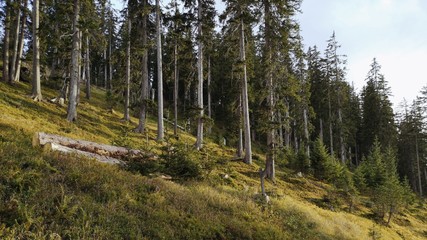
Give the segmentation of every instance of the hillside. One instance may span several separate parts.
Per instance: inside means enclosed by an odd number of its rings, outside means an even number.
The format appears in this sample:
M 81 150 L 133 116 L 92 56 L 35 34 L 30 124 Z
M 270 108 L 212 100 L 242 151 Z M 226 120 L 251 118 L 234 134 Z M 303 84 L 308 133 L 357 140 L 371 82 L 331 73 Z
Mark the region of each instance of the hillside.
M 92 99 L 88 101 L 81 95 L 78 111 L 78 122 L 69 124 L 65 119 L 66 108 L 47 102 L 33 102 L 28 96 L 31 86 L 22 83 L 12 86 L 0 82 L 0 239 L 212 239 L 427 239 L 427 207 L 418 203 L 408 207 L 402 214 L 397 215 L 389 227 L 370 219 L 369 200 L 361 197 L 353 213 L 348 213 L 344 201 L 339 201 L 333 209 L 324 199 L 333 191 L 330 185 L 317 181 L 308 176 L 298 177 L 296 173 L 283 167 L 281 163 L 277 163 L 277 183 L 266 181 L 266 189 L 271 201 L 267 203 L 261 198 L 258 171 L 264 160 L 261 153 L 254 154 L 255 163 L 251 166 L 238 161 L 232 161 L 234 149 L 208 142 L 201 153 L 191 151 L 195 139 L 185 133 L 180 133 L 179 144 L 169 134 L 166 141 L 160 144 L 155 141 L 155 121 L 149 120 L 149 133 L 142 135 L 131 132 L 138 120 L 133 119 L 133 124 L 123 123 L 121 111 L 109 111 L 105 103 L 105 92 L 95 87 Z M 159 173 L 150 173 L 141 167 L 155 167 L 157 163 L 133 161 L 127 168 L 103 164 L 76 156 L 67 156 L 53 152 L 45 152 L 31 146 L 31 138 L 38 130 L 75 138 L 142 149 L 173 158 L 180 157 L 190 168 L 195 161 L 201 172 L 194 178 L 175 177 L 172 181 L 162 179 Z M 43 87 L 44 99 L 51 99 L 57 95 L 56 91 Z M 165 151 L 171 144 L 184 151 L 174 155 Z M 169 164 L 174 161 L 163 159 Z M 148 174 L 144 177 L 138 171 Z

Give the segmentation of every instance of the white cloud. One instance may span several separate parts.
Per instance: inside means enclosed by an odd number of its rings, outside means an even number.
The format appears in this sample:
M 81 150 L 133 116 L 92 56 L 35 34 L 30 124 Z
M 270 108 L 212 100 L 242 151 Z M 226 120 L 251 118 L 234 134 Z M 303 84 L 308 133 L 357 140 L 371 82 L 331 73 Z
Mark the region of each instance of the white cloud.
M 409 102 L 418 94 L 421 87 L 427 85 L 427 80 L 424 73 L 425 61 L 427 54 L 427 29 L 425 25 L 427 21 L 427 1 L 421 0 L 348 0 L 344 1 L 338 0 L 304 0 L 302 7 L 304 13 L 300 18 L 302 32 L 306 45 L 317 45 L 323 50 L 326 42 L 334 29 L 336 31 L 337 39 L 342 46 L 340 53 L 348 55 L 348 80 L 355 83 L 356 88 L 360 89 L 365 83 L 365 78 L 372 60 L 375 56 L 382 66 L 382 71 L 390 85 L 394 96 L 392 100 L 396 106 L 405 97 Z

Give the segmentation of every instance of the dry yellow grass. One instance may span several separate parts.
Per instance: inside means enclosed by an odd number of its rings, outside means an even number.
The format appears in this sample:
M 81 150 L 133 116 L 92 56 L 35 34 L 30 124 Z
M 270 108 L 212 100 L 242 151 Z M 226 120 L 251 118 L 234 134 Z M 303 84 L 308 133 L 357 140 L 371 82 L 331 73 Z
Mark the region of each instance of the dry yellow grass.
M 342 210 L 333 211 L 319 207 L 312 201 L 321 198 L 333 187 L 308 177 L 300 178 L 287 169 L 278 169 L 278 180 L 274 183 L 267 181 L 266 187 L 272 201 L 268 206 L 258 201 L 259 185 L 258 168 L 264 163 L 262 157 L 252 165 L 247 165 L 240 162 L 231 162 L 234 153 L 233 149 L 209 142 L 205 145 L 206 157 L 219 159 L 219 163 L 202 181 L 180 184 L 159 179 L 145 179 L 146 183 L 156 187 L 156 191 L 149 196 L 147 203 L 148 214 L 153 214 L 158 221 L 162 221 L 164 236 L 168 236 L 176 231 L 166 219 L 188 219 L 182 223 L 189 235 L 202 228 L 207 232 L 222 232 L 230 231 L 256 239 L 274 239 L 280 236 L 286 239 L 301 239 L 307 236 L 317 236 L 323 239 L 371 239 L 369 233 L 374 229 L 380 233 L 382 239 L 427 239 L 427 207 L 411 207 L 395 217 L 390 227 L 383 226 L 366 217 L 370 213 L 368 208 L 359 204 L 355 213 L 349 213 Z M 166 143 L 155 142 L 156 126 L 153 120 L 148 121 L 148 132 L 143 135 L 131 132 L 136 125 L 138 119 L 132 118 L 133 125 L 119 121 L 122 117 L 120 112 L 111 113 L 104 102 L 104 91 L 94 88 L 93 99 L 87 101 L 82 95 L 78 109 L 79 119 L 76 123 L 69 123 L 65 120 L 66 108 L 45 101 L 37 103 L 24 94 L 31 92 L 29 86 L 21 83 L 14 87 L 0 82 L 0 124 L 19 134 L 20 129 L 29 136 L 39 131 L 64 135 L 70 137 L 110 144 L 120 137 L 124 128 L 127 132 L 130 147 L 148 149 L 159 154 Z M 191 146 L 196 141 L 193 136 L 181 132 L 179 141 Z M 131 206 L 138 204 L 130 193 L 118 198 Z M 312 228 L 314 232 L 299 236 L 293 226 Z M 47 100 L 58 95 L 55 91 L 44 88 L 43 94 Z M 105 174 L 118 169 L 108 167 Z M 249 225 L 248 230 L 243 226 L 246 221 Z M 296 220 L 288 221 L 290 217 L 290 213 Z M 171 142 L 177 141 L 170 137 Z M 125 179 L 127 174 L 120 176 Z M 294 226 L 293 221 L 297 222 Z

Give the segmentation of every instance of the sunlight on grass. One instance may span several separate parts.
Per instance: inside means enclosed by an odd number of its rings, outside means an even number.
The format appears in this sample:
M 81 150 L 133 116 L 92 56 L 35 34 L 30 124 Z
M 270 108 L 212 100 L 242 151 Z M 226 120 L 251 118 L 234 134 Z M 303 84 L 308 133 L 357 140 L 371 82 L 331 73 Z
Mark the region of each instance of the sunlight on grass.
M 69 124 L 65 119 L 67 106 L 60 106 L 46 101 L 58 95 L 57 91 L 43 87 L 44 102 L 33 102 L 29 97 L 30 85 L 23 83 L 12 86 L 0 82 L 0 196 L 3 202 L 0 208 L 0 237 L 40 239 L 53 238 L 57 235 L 72 239 L 111 239 L 115 238 L 150 239 L 370 239 L 369 233 L 374 230 L 379 232 L 383 239 L 425 239 L 427 235 L 427 207 L 412 207 L 397 217 L 390 227 L 381 226 L 369 218 L 370 211 L 361 200 L 353 213 L 346 212 L 344 204 L 333 211 L 318 204 L 333 187 L 307 176 L 299 177 L 292 170 L 277 168 L 277 182 L 266 181 L 267 194 L 272 198 L 270 203 L 264 202 L 260 196 L 259 176 L 258 169 L 264 165 L 263 153 L 255 153 L 257 157 L 251 166 L 238 161 L 229 161 L 234 158 L 235 149 L 208 141 L 200 153 L 189 152 L 185 157 L 198 157 L 203 170 L 201 176 L 185 180 L 177 178 L 172 181 L 166 181 L 154 175 L 143 176 L 136 172 L 130 172 L 115 166 L 104 165 L 92 160 L 55 153 L 45 153 L 40 149 L 31 147 L 31 136 L 40 131 L 109 144 L 117 144 L 161 154 L 167 154 L 166 147 L 177 146 L 187 150 L 193 149 L 195 137 L 181 131 L 178 140 L 174 138 L 170 126 L 165 142 L 156 142 L 156 121 L 150 117 L 147 122 L 147 132 L 143 134 L 133 133 L 139 119 L 132 118 L 132 123 L 123 123 L 121 111 L 110 112 L 105 102 L 105 91 L 93 87 L 93 98 L 88 101 L 82 95 L 78 110 L 78 122 Z

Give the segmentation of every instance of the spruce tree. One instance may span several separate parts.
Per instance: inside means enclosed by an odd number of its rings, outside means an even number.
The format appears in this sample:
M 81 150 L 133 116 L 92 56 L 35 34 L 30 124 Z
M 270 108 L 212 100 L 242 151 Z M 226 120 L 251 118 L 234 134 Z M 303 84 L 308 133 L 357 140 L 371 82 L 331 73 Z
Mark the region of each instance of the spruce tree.
M 392 105 L 389 99 L 390 91 L 388 84 L 380 70 L 382 69 L 375 58 L 374 58 L 366 79 L 367 83 L 362 92 L 362 106 L 361 147 L 361 153 L 366 156 L 374 141 L 377 137 L 382 146 L 392 148 L 396 147 L 397 136 L 397 132 Z

